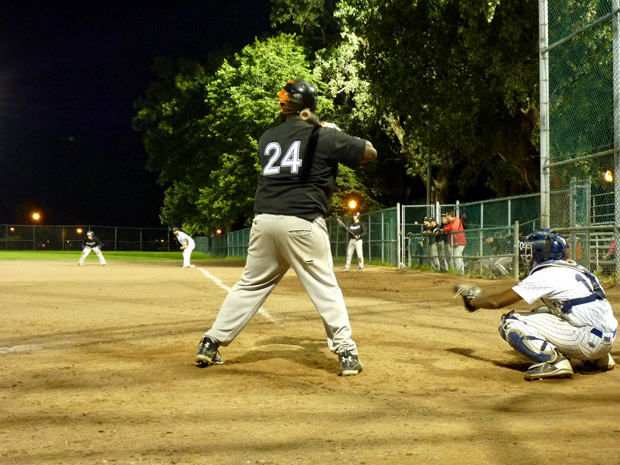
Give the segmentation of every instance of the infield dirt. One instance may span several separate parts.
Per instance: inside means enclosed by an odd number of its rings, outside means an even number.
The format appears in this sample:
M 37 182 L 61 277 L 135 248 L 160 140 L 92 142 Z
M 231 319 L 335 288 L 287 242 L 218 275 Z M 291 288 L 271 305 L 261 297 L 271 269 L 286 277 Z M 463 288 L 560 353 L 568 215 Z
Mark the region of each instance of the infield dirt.
M 515 283 L 511 280 L 486 281 L 458 276 L 367 266 L 365 273 L 335 271 L 344 294 L 364 370 L 359 376 L 340 378 L 337 358 L 327 350 L 323 326 L 315 309 L 293 272 L 287 275 L 249 325 L 230 346 L 221 350 L 225 365 L 200 369 L 193 364 L 197 343 L 216 315 L 227 291 L 241 276 L 243 263 L 202 261 L 195 268 L 181 269 L 180 262 L 109 262 L 105 268 L 92 261 L 79 268 L 76 261 L 0 261 L 0 464 L 36 465 L 133 464 L 449 464 L 620 464 L 620 369 L 605 373 L 576 373 L 572 379 L 525 382 L 522 372 L 531 364 L 507 345 L 496 332 L 501 311 L 466 312 L 450 291 L 457 282 L 477 283 L 487 292 L 502 290 Z M 619 318 L 620 290 L 606 285 L 606 292 Z M 611 354 L 620 362 L 620 351 L 615 347 Z M 530 307 L 520 304 L 510 308 L 523 311 Z

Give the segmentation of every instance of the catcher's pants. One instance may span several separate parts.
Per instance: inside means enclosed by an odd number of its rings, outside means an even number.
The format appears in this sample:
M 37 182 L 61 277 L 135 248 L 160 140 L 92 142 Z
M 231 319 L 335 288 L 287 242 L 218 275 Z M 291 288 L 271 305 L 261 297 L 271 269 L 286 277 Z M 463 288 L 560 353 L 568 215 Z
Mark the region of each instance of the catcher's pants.
M 92 248 L 88 246 L 85 246 L 80 257 L 79 262 L 80 265 L 83 265 L 84 263 L 85 258 L 89 255 L 91 251 L 95 251 L 98 257 L 99 262 L 101 265 L 105 265 L 106 263 L 105 259 L 99 247 Z
M 357 353 L 356 344 L 351 338 L 351 329 L 347 310 L 341 290 L 338 285 L 334 271 L 329 239 L 325 220 L 321 217 L 312 222 L 292 216 L 284 215 L 260 214 L 255 217 L 251 229 L 247 261 L 241 280 L 235 284 L 226 298 L 212 327 L 204 335 L 215 339 L 223 346 L 228 346 L 250 321 L 286 273 L 292 267 L 321 316 L 327 336 L 328 347 L 332 352 L 340 353 L 346 350 Z
M 191 265 L 190 260 L 191 258 L 191 254 L 195 247 L 195 244 L 189 244 L 187 248 L 183 250 L 183 266 L 189 266 Z
M 464 244 L 459 246 L 452 247 L 452 267 L 457 271 L 462 274 L 464 274 L 464 262 L 462 257 L 464 248 Z
M 499 330 L 505 340 L 505 335 L 512 326 L 526 334 L 529 345 L 536 348 L 541 352 L 554 348 L 560 353 L 568 357 L 580 360 L 595 360 L 604 357 L 612 348 L 617 332 L 609 333 L 603 332 L 591 326 L 577 327 L 562 319 L 550 313 L 525 313 L 509 312 L 502 317 Z
M 347 271 L 350 267 L 354 251 L 356 252 L 358 260 L 359 268 L 363 269 L 364 265 L 363 250 L 363 243 L 362 239 L 351 238 L 348 244 L 346 260 L 345 267 Z

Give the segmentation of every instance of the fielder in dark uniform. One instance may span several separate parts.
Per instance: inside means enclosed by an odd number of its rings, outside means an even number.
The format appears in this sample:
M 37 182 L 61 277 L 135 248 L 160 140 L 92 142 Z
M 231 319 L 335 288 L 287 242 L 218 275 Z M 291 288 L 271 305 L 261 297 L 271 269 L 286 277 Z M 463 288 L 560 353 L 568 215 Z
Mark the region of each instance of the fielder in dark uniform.
M 356 252 L 358 260 L 358 272 L 363 272 L 364 268 L 363 247 L 363 242 L 362 237 L 367 233 L 364 225 L 360 220 L 360 213 L 356 212 L 353 216 L 351 223 L 346 227 L 352 236 L 348 245 L 345 265 L 344 269 L 345 273 L 349 271 L 354 251 Z
M 259 140 L 258 151 L 262 172 L 256 192 L 254 205 L 255 215 L 251 230 L 247 261 L 243 275 L 227 296 L 213 325 L 200 341 L 195 359 L 198 365 L 203 366 L 211 364 L 220 346 L 228 346 L 249 322 L 289 269 L 293 268 L 322 318 L 330 350 L 338 355 L 342 375 L 356 375 L 364 368 L 358 358 L 356 345 L 351 336 L 351 329 L 343 295 L 335 277 L 328 233 L 324 218 L 329 212 L 329 202 L 334 190 L 339 162 L 351 168 L 376 159 L 376 151 L 370 142 L 344 133 L 336 129 L 321 126 L 315 116 L 317 93 L 315 87 L 305 80 L 295 79 L 288 82 L 282 91 L 278 93 L 283 123 L 266 131 Z
M 102 244 L 100 240 L 95 236 L 93 231 L 87 231 L 87 237 L 82 243 L 82 248 L 83 250 L 78 263 L 79 266 L 82 266 L 86 257 L 93 251 L 97 254 L 99 262 L 102 266 L 106 265 L 105 259 L 101 251 Z

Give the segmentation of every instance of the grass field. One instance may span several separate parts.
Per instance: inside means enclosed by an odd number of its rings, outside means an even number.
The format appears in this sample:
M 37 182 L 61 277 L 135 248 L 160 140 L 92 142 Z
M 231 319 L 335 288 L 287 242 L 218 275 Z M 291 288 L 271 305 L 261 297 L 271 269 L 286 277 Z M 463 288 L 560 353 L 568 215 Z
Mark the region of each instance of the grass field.
M 80 252 L 72 251 L 0 251 L 0 260 L 74 260 L 77 262 L 80 256 Z M 150 252 L 128 251 L 105 251 L 104 256 L 106 260 L 119 261 L 161 261 L 182 260 L 182 252 Z M 192 260 L 208 260 L 213 258 L 203 253 L 192 252 Z M 96 254 L 92 253 L 85 260 L 97 260 Z

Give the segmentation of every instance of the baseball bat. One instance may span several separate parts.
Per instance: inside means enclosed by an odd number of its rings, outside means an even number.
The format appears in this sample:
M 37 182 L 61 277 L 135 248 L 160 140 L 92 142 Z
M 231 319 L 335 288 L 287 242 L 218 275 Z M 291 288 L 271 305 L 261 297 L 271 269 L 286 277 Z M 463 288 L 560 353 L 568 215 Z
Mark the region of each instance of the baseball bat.
M 356 238 L 355 234 L 342 222 L 340 218 L 337 218 L 338 223 L 354 238 Z
M 321 125 L 319 121 L 317 116 L 311 112 L 307 107 L 306 109 L 302 110 L 299 115 L 301 119 L 312 125 L 320 127 Z

